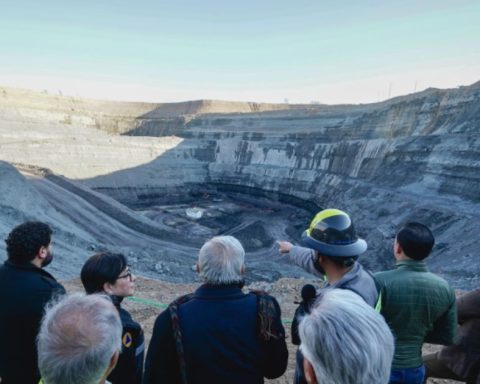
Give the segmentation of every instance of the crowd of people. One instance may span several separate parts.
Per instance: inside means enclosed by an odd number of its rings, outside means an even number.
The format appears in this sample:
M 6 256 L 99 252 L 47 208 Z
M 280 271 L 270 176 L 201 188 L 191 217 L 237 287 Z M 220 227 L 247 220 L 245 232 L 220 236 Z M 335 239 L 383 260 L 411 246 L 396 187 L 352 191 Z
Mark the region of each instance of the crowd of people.
M 203 283 L 195 292 L 177 298 L 157 317 L 146 355 L 143 329 L 122 306 L 122 299 L 134 294 L 135 278 L 124 255 L 110 252 L 97 253 L 86 260 L 80 275 L 86 294 L 66 294 L 64 287 L 44 268 L 53 260 L 52 229 L 43 222 L 26 222 L 12 229 L 6 240 L 7 259 L 0 269 L 0 329 L 3 336 L 0 345 L 0 384 L 73 384 L 238 383 L 255 384 L 284 375 L 288 362 L 288 352 L 280 305 L 274 297 L 264 291 L 244 291 L 245 252 L 241 243 L 233 236 L 218 236 L 207 241 L 198 253 L 197 272 Z M 298 345 L 293 383 L 352 384 L 424 384 L 429 377 L 447 378 L 471 384 L 480 384 L 480 288 L 456 298 L 454 290 L 440 277 L 428 271 L 425 261 L 434 246 L 434 236 L 429 228 L 418 222 L 407 222 L 397 231 L 393 246 L 395 269 L 371 274 L 357 260 L 367 249 L 367 243 L 358 236 L 350 216 L 337 208 L 318 212 L 302 236 L 302 247 L 279 239 L 279 252 L 323 281 L 318 288 L 307 286 L 302 290 L 302 300 L 292 325 L 292 341 Z M 445 345 L 438 353 L 421 356 L 424 342 Z

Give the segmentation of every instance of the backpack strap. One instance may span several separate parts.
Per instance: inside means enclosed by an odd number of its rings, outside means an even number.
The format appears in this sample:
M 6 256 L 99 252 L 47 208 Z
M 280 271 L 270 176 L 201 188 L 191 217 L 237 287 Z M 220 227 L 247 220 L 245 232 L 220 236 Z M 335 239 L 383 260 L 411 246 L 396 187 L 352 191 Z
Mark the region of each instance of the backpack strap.
M 178 312 L 178 307 L 183 304 L 191 300 L 194 294 L 188 294 L 178 298 L 170 304 L 168 308 L 170 313 L 171 319 L 173 336 L 177 353 L 180 373 L 180 379 L 182 384 L 187 384 L 187 369 L 185 359 L 184 350 L 182 342 L 182 336 L 179 319 Z
M 278 327 L 275 319 L 280 318 L 279 307 L 275 299 L 264 291 L 256 290 L 252 290 L 250 293 L 254 294 L 257 299 L 257 330 L 259 338 L 264 341 L 268 341 L 271 339 L 277 339 L 284 337 L 283 330 Z

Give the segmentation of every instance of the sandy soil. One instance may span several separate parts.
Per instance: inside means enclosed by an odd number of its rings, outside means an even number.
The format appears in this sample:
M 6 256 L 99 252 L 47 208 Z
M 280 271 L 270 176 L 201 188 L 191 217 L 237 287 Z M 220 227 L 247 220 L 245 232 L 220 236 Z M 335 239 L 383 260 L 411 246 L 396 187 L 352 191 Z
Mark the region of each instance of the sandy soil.
M 124 307 L 129 310 L 134 318 L 141 323 L 144 329 L 147 343 L 149 342 L 154 322 L 158 314 L 172 301 L 177 297 L 195 290 L 198 284 L 174 284 L 156 280 L 141 277 L 137 277 L 136 284 L 136 291 L 135 296 L 124 301 Z M 288 336 L 287 340 L 289 351 L 289 363 L 286 373 L 278 379 L 274 380 L 267 380 L 266 383 L 284 384 L 291 383 L 294 372 L 294 362 L 295 352 L 297 347 L 290 342 L 290 322 L 293 316 L 296 306 L 293 302 L 299 300 L 299 293 L 303 285 L 309 283 L 314 283 L 314 281 L 303 279 L 293 279 L 283 278 L 274 283 L 254 283 L 244 289 L 264 289 L 276 297 L 282 309 L 282 316 Z M 79 278 L 62 282 L 65 286 L 68 292 L 83 291 Z M 440 348 L 432 345 L 424 345 L 424 353 L 430 353 Z M 458 383 L 455 381 L 430 379 L 427 383 Z

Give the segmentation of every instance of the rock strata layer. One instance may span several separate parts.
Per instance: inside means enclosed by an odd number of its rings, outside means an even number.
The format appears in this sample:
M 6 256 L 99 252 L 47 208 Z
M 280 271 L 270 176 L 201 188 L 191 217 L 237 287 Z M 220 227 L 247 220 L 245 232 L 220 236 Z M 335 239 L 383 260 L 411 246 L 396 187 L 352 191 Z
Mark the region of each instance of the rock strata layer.
M 294 106 L 204 101 L 174 104 L 115 103 L 76 99 L 5 89 L 0 96 L 0 160 L 44 167 L 95 191 L 103 193 L 130 207 L 181 201 L 191 191 L 212 188 L 225 192 L 257 193 L 270 199 L 286 201 L 311 211 L 321 207 L 334 207 L 346 210 L 352 215 L 359 232 L 369 242 L 369 250 L 362 260 L 371 269 L 381 269 L 392 265 L 391 244 L 396 228 L 407 220 L 423 221 L 432 228 L 437 238 L 435 252 L 428 264 L 461 289 L 477 286 L 480 273 L 476 243 L 477 217 L 480 212 L 480 82 L 471 86 L 448 90 L 432 89 L 374 104 L 329 106 Z

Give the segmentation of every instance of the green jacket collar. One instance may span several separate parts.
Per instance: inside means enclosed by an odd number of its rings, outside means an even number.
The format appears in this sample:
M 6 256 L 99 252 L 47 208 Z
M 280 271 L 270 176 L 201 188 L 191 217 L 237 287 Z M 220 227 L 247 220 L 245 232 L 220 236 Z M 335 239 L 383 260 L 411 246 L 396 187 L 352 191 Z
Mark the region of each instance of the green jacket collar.
M 424 261 L 412 260 L 403 260 L 399 261 L 396 261 L 396 268 L 398 269 L 402 269 L 414 271 L 424 272 L 428 272 L 428 269 L 425 262 Z

